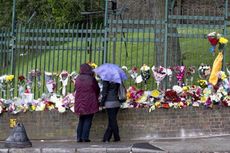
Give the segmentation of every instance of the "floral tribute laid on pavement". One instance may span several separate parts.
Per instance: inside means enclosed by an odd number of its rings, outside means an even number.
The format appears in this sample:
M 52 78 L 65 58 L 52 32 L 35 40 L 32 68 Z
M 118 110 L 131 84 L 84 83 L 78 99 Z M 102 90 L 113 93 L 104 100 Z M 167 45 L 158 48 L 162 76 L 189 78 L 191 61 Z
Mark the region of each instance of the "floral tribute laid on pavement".
M 166 68 L 162 66 L 154 66 L 150 67 L 144 63 L 140 68 L 136 67 L 128 68 L 124 66 L 121 67 L 133 81 L 134 85 L 127 87 L 127 101 L 121 104 L 121 108 L 148 108 L 150 112 L 156 109 L 164 108 L 165 109 L 180 109 L 188 107 L 196 107 L 203 106 L 206 108 L 213 108 L 214 105 L 226 107 L 230 107 L 230 72 L 229 65 L 227 65 L 225 71 L 222 70 L 223 53 L 224 46 L 227 44 L 228 40 L 216 32 L 212 32 L 207 36 L 211 46 L 210 51 L 213 53 L 217 51 L 219 52 L 212 66 L 201 63 L 198 69 L 194 66 L 187 67 L 183 65 Z M 74 93 L 67 93 L 67 85 L 71 82 L 73 83 L 78 74 L 75 72 L 70 73 L 66 71 L 62 71 L 58 76 L 59 80 L 54 79 L 54 73 L 48 72 L 41 72 L 38 70 L 33 70 L 29 73 L 28 78 L 22 75 L 17 78 L 18 97 L 13 97 L 14 93 L 14 82 L 15 80 L 14 75 L 4 75 L 0 76 L 0 90 L 2 93 L 3 97 L 7 97 L 7 91 L 10 98 L 4 99 L 0 97 L 0 114 L 7 112 L 14 114 L 29 111 L 35 111 L 56 110 L 62 114 L 68 110 L 74 111 Z M 34 86 L 41 87 L 41 76 L 44 75 L 47 92 L 42 94 L 40 98 L 34 99 L 34 95 L 31 89 Z M 162 81 L 167 78 L 169 84 L 173 82 L 173 77 L 176 77 L 177 81 L 177 85 L 172 85 L 172 88 L 164 90 L 160 90 Z M 156 88 L 148 91 L 146 87 L 150 77 L 154 77 L 156 84 Z M 57 94 L 56 92 L 57 81 L 60 81 L 62 85 L 61 90 L 61 94 Z M 95 75 L 95 76 L 101 88 L 101 80 L 99 76 Z M 196 74 L 200 75 L 198 80 L 194 80 L 194 75 Z M 94 69 L 98 66 L 94 63 L 89 63 Z M 136 85 L 141 83 L 145 85 L 141 89 Z

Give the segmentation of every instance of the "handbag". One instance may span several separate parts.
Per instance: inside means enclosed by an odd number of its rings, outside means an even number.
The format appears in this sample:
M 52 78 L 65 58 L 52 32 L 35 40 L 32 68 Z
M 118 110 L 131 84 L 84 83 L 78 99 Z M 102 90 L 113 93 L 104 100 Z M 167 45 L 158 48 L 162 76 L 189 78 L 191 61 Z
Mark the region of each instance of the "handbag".
M 127 91 L 125 87 L 123 82 L 122 82 L 119 87 L 118 90 L 118 100 L 122 103 L 126 101 L 127 99 L 127 95 L 126 97 Z

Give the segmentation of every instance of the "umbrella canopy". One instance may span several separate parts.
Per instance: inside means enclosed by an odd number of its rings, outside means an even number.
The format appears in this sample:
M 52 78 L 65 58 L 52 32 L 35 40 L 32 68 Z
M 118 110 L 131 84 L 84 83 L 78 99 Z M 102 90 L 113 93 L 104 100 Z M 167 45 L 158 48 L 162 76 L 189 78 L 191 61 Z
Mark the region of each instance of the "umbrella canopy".
M 121 84 L 122 81 L 127 79 L 126 73 L 121 69 L 118 65 L 109 63 L 104 63 L 106 64 L 103 64 L 93 70 L 96 74 L 100 76 L 102 80 L 107 81 L 108 81 Z

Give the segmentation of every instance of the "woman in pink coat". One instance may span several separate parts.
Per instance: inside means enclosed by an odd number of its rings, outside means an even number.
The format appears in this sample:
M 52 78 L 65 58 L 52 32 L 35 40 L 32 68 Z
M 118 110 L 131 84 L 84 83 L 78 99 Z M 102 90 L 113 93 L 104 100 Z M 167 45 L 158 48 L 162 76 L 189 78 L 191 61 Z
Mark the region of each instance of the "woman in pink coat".
M 77 142 L 90 142 L 89 135 L 93 117 L 95 113 L 99 111 L 99 103 L 98 99 L 100 90 L 97 82 L 94 76 L 94 74 L 91 67 L 87 64 L 82 64 L 80 67 L 80 73 L 78 77 L 76 78 L 75 85 L 75 112 L 79 116 L 79 120 L 78 125 L 76 130 L 77 134 Z

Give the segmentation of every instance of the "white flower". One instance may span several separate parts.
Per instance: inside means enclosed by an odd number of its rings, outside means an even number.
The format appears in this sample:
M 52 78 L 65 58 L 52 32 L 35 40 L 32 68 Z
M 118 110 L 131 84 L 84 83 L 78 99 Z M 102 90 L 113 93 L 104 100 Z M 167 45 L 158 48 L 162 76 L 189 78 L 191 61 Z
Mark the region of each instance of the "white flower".
M 62 81 L 62 87 L 63 85 L 62 90 L 62 95 L 65 96 L 66 94 L 66 87 L 68 83 L 69 73 L 66 71 L 62 71 L 59 76 L 60 78 L 61 83 Z
M 199 103 L 197 102 L 195 102 L 191 105 L 194 107 L 199 107 Z
M 168 76 L 172 76 L 172 70 L 168 68 L 167 70 L 166 68 L 166 73 Z
M 4 75 L 0 76 L 0 83 L 3 83 L 6 79 L 7 75 Z
M 181 93 L 183 91 L 182 87 L 178 86 L 179 85 L 174 85 L 173 88 L 173 90 L 177 92 L 177 93 Z
M 214 102 L 219 102 L 220 100 L 220 96 L 219 96 L 215 94 L 211 95 L 210 94 L 211 101 Z
M 121 68 L 126 71 L 129 69 L 125 66 L 122 66 Z
M 58 108 L 58 112 L 63 113 L 66 111 L 66 108 L 62 106 L 59 106 Z
M 0 115 L 3 111 L 3 109 L 1 105 L 0 108 Z

